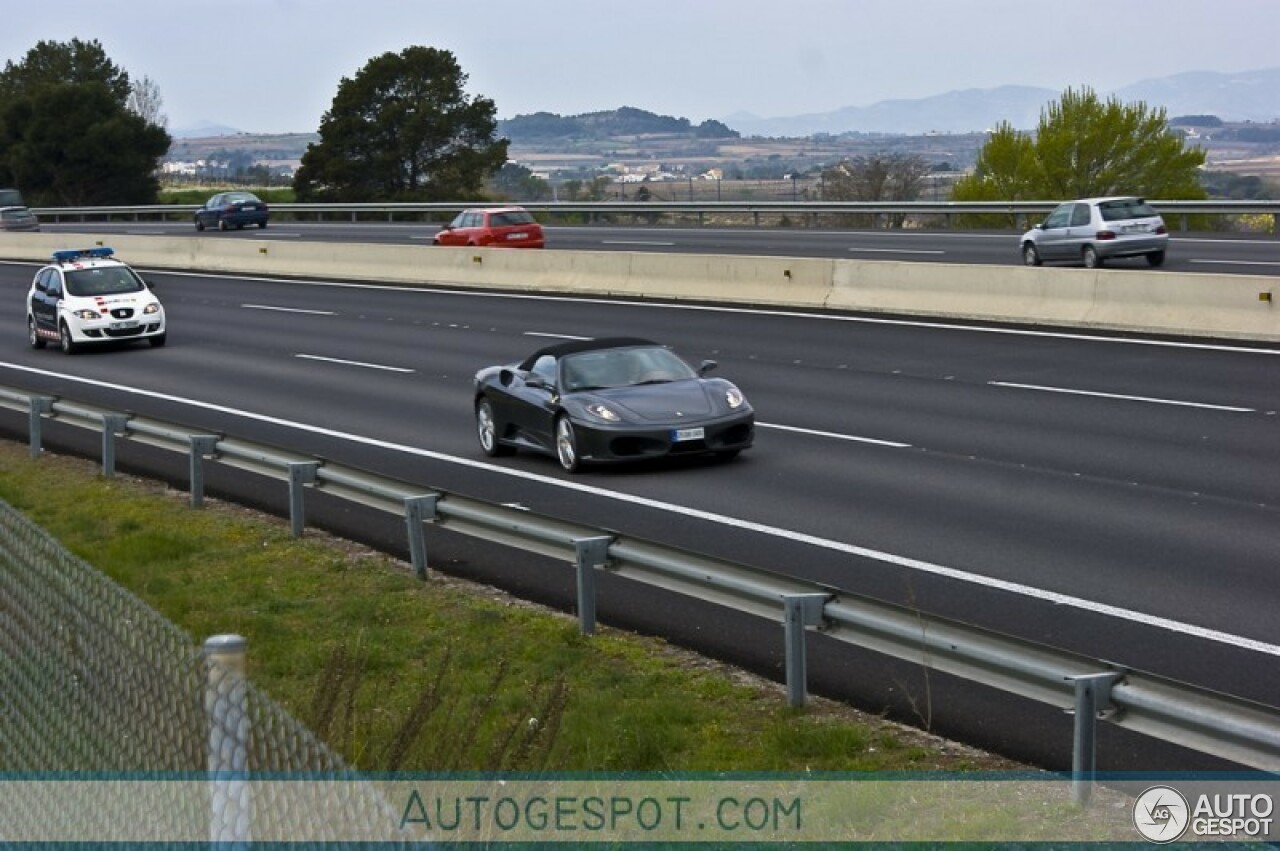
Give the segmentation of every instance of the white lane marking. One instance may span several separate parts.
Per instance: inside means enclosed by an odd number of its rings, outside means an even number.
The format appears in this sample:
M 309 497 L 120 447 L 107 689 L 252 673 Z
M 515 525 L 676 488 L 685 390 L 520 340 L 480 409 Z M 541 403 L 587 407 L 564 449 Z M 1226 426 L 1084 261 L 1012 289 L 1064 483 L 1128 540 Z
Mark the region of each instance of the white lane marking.
M 628 301 L 599 297 L 584 297 L 504 292 L 483 292 L 439 286 L 431 287 L 311 280 L 302 280 L 236 275 L 235 280 L 345 289 L 386 291 L 390 292 L 456 295 L 471 297 L 606 305 L 619 307 L 667 309 L 789 318 L 956 331 L 1116 344 L 1125 344 L 1169 348 L 1280 356 L 1280 347 L 1268 348 L 1114 336 L 1093 335 L 1060 331 L 1056 332 L 1018 328 L 974 325 L 836 314 L 826 314 L 744 307 L 734 307 L 653 301 L 645 302 Z M 178 277 L 225 278 L 227 274 L 177 271 L 168 269 L 144 269 L 149 273 L 170 275 Z M 0 261 L 0 265 L 39 265 L 26 261 Z
M 1280 261 L 1255 261 L 1233 260 L 1195 259 L 1191 259 L 1186 262 L 1194 264 L 1221 265 L 1246 266 L 1265 266 L 1267 267 L 1280 266 Z
M 600 244 L 605 245 L 632 245 L 643 246 L 672 247 L 677 244 L 673 242 L 638 240 L 601 240 Z
M 197 400 L 16 364 L 0 362 L 0 367 L 177 403 L 324 436 L 346 440 L 372 447 L 404 453 L 636 505 L 881 562 L 908 569 L 1094 613 L 1280 658 L 1280 646 L 1191 624 L 1017 583 L 992 578 L 924 561 L 688 507 L 525 471 L 510 469 L 489 463 L 279 418 Z
M 989 385 L 1010 388 L 1062 394 L 1086 396 L 1126 401 L 1130 401 L 1242 413 L 1252 413 L 1257 411 L 1252 408 L 1141 396 L 1090 391 L 1075 389 L 996 381 L 990 381 Z
M 592 337 L 579 336 L 546 332 L 541 332 L 527 331 L 522 333 L 523 336 L 527 336 L 582 341 L 593 339 Z
M 336 358 L 298 353 L 295 358 L 366 368 L 401 373 L 412 373 L 416 371 L 411 369 Z
M 847 249 L 849 252 L 868 253 L 887 253 L 917 255 L 939 255 L 946 254 L 944 250 L 905 249 L 889 248 L 879 248 L 851 247 Z
M 864 443 L 896 448 L 911 448 L 911 444 L 819 430 L 810 429 L 771 423 L 758 422 L 754 424 L 759 428 L 764 428 L 847 441 Z
M 332 316 L 337 316 L 336 312 L 330 311 L 294 308 L 255 304 L 250 304 L 246 303 L 241 305 L 242 308 L 249 309 L 269 311 Z

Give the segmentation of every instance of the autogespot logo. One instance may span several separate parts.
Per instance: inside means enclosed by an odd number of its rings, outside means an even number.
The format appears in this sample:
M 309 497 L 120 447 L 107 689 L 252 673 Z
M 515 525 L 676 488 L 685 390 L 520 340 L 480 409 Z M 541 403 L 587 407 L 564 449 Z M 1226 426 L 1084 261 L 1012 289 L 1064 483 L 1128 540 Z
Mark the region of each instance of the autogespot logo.
M 1190 819 L 1189 806 L 1184 796 L 1175 789 L 1164 786 L 1156 786 L 1148 789 L 1139 796 L 1134 804 L 1133 819 L 1135 826 L 1145 839 L 1154 843 L 1162 844 L 1176 841 L 1186 832 Z

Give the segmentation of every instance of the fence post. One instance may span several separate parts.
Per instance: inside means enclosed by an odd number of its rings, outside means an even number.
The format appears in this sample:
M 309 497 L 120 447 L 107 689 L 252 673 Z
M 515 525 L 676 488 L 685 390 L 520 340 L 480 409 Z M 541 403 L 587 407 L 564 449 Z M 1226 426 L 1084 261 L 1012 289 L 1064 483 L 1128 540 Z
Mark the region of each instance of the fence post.
M 428 574 L 428 561 L 423 524 L 428 519 L 433 522 L 438 519 L 437 506 L 439 495 L 434 494 L 404 498 L 404 502 L 411 562 L 416 576 L 424 581 Z
M 203 645 L 207 679 L 205 694 L 206 713 L 209 721 L 208 757 L 208 774 L 210 778 L 211 807 L 209 831 L 210 841 L 223 848 L 228 843 L 235 843 L 234 847 L 247 848 L 251 838 L 252 807 L 251 788 L 248 780 L 251 727 L 248 712 L 247 687 L 245 677 L 247 640 L 241 636 L 228 634 L 209 637 Z
M 785 673 L 788 703 L 792 708 L 805 705 L 807 694 L 807 659 L 805 639 L 805 627 L 821 625 L 823 610 L 828 598 L 826 594 L 788 594 L 782 596 L 784 608 Z
M 203 461 L 205 457 L 210 457 L 216 452 L 216 444 L 219 438 L 215 435 L 191 435 L 189 439 L 189 470 L 190 492 L 190 506 L 194 509 L 202 508 L 204 495 Z
M 37 458 L 42 453 L 42 417 L 51 413 L 54 401 L 54 397 L 35 396 L 37 397 L 29 397 L 29 435 L 30 457 Z
M 1089 803 L 1096 771 L 1096 727 L 1100 712 L 1111 711 L 1111 687 L 1124 676 L 1117 672 L 1102 673 L 1072 677 L 1075 693 L 1072 775 L 1072 796 L 1076 804 L 1083 805 Z
M 595 632 L 596 618 L 596 592 L 595 569 L 606 564 L 608 560 L 608 549 L 614 538 L 607 536 L 598 536 L 573 539 L 576 551 L 577 589 L 577 602 L 579 615 L 580 631 L 583 635 L 591 635 Z
M 290 514 L 292 536 L 296 538 L 303 536 L 305 522 L 304 491 L 305 485 L 316 482 L 316 472 L 320 466 L 319 462 L 292 462 L 288 464 Z
M 102 419 L 102 469 L 104 477 L 113 477 L 115 472 L 115 437 L 126 432 L 128 418 L 124 415 L 118 414 L 103 414 Z

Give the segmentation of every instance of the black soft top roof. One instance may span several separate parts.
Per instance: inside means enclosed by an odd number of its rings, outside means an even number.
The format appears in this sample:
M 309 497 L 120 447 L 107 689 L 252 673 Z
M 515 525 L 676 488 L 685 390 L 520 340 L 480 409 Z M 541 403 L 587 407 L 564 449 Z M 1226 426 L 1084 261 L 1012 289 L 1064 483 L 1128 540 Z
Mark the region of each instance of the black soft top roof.
M 528 371 L 539 358 L 545 355 L 550 355 L 558 358 L 578 352 L 630 347 L 641 346 L 658 346 L 659 344 L 647 339 L 635 337 L 607 337 L 585 340 L 574 340 L 558 343 L 544 347 L 534 352 L 519 365 L 519 369 Z

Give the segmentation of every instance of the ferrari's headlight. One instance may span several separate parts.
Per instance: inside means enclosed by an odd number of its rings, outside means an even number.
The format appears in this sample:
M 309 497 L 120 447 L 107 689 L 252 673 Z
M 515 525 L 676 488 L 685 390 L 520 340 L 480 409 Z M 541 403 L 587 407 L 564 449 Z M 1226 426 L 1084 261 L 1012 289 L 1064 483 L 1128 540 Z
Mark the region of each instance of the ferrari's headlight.
M 745 396 L 738 388 L 731 386 L 726 391 L 725 397 L 728 405 L 731 409 L 736 409 L 742 406 L 745 402 Z
M 600 419 L 611 422 L 616 422 L 620 420 L 618 414 L 604 404 L 598 403 L 594 403 L 586 405 L 586 411 L 592 415 Z
M 73 315 L 77 318 L 82 320 L 91 321 L 99 318 L 99 314 L 96 310 L 84 309 L 73 311 Z
M 159 303 L 152 303 L 147 305 L 143 312 L 146 315 L 150 315 L 158 313 L 160 311 L 160 307 Z

